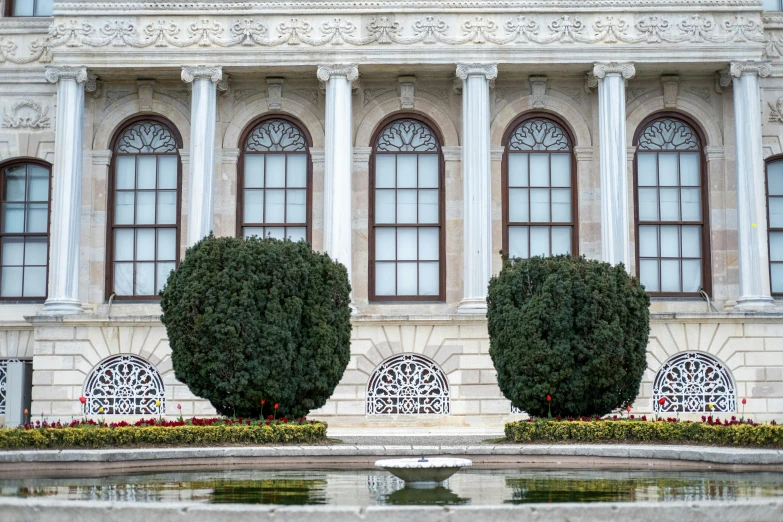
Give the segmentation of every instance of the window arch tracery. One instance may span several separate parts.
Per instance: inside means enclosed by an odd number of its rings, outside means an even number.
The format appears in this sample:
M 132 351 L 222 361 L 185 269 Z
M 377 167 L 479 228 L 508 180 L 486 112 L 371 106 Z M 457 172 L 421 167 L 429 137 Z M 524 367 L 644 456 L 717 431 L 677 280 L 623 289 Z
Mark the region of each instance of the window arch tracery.
M 373 373 L 368 383 L 366 399 L 367 414 L 376 415 L 449 414 L 450 393 L 447 378 L 438 365 L 426 357 L 416 354 L 400 354 L 385 360 Z
M 165 388 L 161 377 L 155 366 L 143 359 L 134 355 L 117 355 L 102 361 L 92 370 L 85 384 L 84 395 L 86 402 L 84 406 L 84 415 L 95 415 L 100 413 L 100 408 L 104 408 L 102 414 L 111 415 L 159 415 L 165 413 Z
M 733 380 L 727 368 L 716 358 L 706 353 L 684 352 L 675 355 L 667 360 L 657 372 L 653 386 L 653 406 L 655 412 L 670 413 L 712 413 L 736 411 L 736 394 Z

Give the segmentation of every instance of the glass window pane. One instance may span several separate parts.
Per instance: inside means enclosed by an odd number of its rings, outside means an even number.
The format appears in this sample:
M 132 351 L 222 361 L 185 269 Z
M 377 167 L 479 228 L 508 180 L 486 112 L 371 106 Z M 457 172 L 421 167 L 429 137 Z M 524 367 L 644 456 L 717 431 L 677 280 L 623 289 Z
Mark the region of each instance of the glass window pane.
M 376 263 L 375 268 L 375 295 L 395 295 L 396 281 L 396 267 L 395 263 Z
M 134 212 L 135 196 L 134 192 L 127 191 L 129 192 L 115 192 L 115 210 L 114 223 L 121 225 L 134 223 Z
M 176 229 L 157 229 L 157 251 L 156 260 L 176 260 Z
M 25 212 L 23 203 L 7 203 L 3 205 L 2 227 L 4 232 L 19 233 L 24 232 L 24 222 Z
M 656 164 L 657 153 L 645 152 L 639 152 L 637 155 L 638 179 L 638 186 L 657 186 L 657 162 Z
M 44 203 L 31 203 L 27 205 L 27 221 L 26 232 L 33 233 L 42 233 L 47 232 L 49 215 L 48 204 Z
M 767 185 L 769 195 L 783 195 L 783 160 L 779 160 L 768 164 L 767 167 L 768 187 Z
M 435 154 L 420 154 L 418 157 L 418 184 L 419 188 L 438 188 L 439 168 L 439 156 Z
M 117 156 L 116 167 L 116 185 L 115 189 L 122 190 L 131 190 L 135 188 L 135 180 L 136 156 L 122 156 Z
M 769 205 L 769 227 L 776 228 L 783 228 L 783 197 L 771 197 L 768 199 Z
M 136 272 L 135 276 L 134 295 L 146 295 L 144 296 L 154 295 L 155 281 L 154 282 L 155 272 L 155 263 L 136 263 L 135 266 Z
M 114 281 L 114 293 L 119 296 L 133 295 L 133 263 L 114 263 L 114 271 L 113 275 Z
M 409 262 L 405 263 L 397 263 L 397 295 L 417 295 L 417 263 L 413 262 Z
M 137 166 L 138 170 L 137 175 L 137 189 L 156 189 L 157 158 L 154 156 L 137 156 L 138 161 Z
M 264 238 L 264 231 L 263 227 L 244 227 L 243 230 L 243 234 L 245 238 L 249 238 L 253 236 L 256 236 L 260 238 Z
M 244 187 L 249 188 L 263 188 L 264 184 L 264 154 L 246 154 L 244 160 L 244 167 L 243 178 Z
M 265 227 L 265 233 L 266 237 L 275 238 L 273 239 L 283 240 L 285 237 L 285 228 L 281 227 Z
M 769 236 L 770 248 L 770 261 L 783 261 L 783 232 L 770 232 Z
M 771 284 L 772 292 L 779 293 L 783 293 L 783 263 L 773 263 L 771 266 Z
M 417 206 L 416 202 L 417 198 L 417 190 L 397 190 L 397 223 L 417 223 Z
M 307 172 L 307 158 L 306 154 L 287 154 L 287 187 L 296 188 L 306 188 Z
M 375 190 L 375 212 L 374 219 L 375 223 L 384 224 L 395 223 L 395 201 L 396 191 L 392 189 Z
M 115 229 L 114 234 L 114 260 L 118 261 L 133 260 L 134 250 L 134 229 Z
M 552 222 L 571 222 L 571 189 L 552 189 Z
M 679 226 L 660 226 L 660 232 L 661 236 L 660 241 L 661 257 L 680 257 L 680 245 Z
M 639 203 L 639 221 L 658 221 L 658 189 L 654 188 L 647 188 L 643 189 L 641 187 L 638 191 Z
M 682 242 L 682 256 L 685 257 L 697 258 L 701 257 L 701 226 L 681 226 Z
M 521 258 L 525 259 L 529 257 L 528 244 L 528 227 L 509 227 L 508 231 L 509 239 L 509 256 L 516 258 Z
M 682 260 L 682 292 L 698 292 L 701 287 L 701 260 Z
M 571 227 L 552 227 L 551 232 L 551 238 L 552 244 L 551 251 L 551 255 L 560 255 L 571 254 Z
M 553 187 L 571 187 L 571 158 L 570 154 L 551 154 L 551 182 Z
M 639 226 L 639 235 L 638 239 L 639 243 L 639 253 L 640 257 L 658 257 L 658 226 Z
M 264 205 L 264 190 L 244 190 L 243 213 L 243 217 L 244 223 L 263 223 L 264 221 L 263 215 Z
M 417 228 L 397 228 L 397 260 L 417 260 Z
M 24 264 L 29 265 L 40 265 L 45 266 L 47 263 L 47 237 L 27 237 L 25 241 Z M 3 264 L 13 264 L 4 262 Z
M 301 240 L 306 240 L 306 227 L 286 227 L 286 238 L 294 242 L 297 242 Z
M 3 297 L 22 297 L 23 268 L 19 267 L 3 267 L 0 276 L 0 294 Z
M 169 189 L 176 190 L 177 186 L 177 156 L 158 156 L 158 189 Z
M 682 221 L 701 221 L 701 210 L 700 189 L 696 188 L 692 189 L 681 189 L 682 213 Z
M 397 154 L 397 188 L 416 188 L 417 184 L 417 155 L 411 154 Z
M 286 223 L 306 223 L 306 190 L 302 189 L 295 189 L 293 190 L 287 190 L 286 201 Z
M 520 186 L 524 187 L 528 186 L 528 154 L 518 153 L 509 153 L 508 158 L 508 182 L 510 187 Z
M 660 197 L 661 221 L 680 221 L 679 212 L 680 208 L 679 201 L 679 189 L 674 189 L 662 188 L 660 191 Z
M 550 239 L 550 227 L 530 227 L 530 244 L 531 256 L 543 256 L 545 257 L 550 255 L 549 239 Z
M 427 189 L 429 190 L 419 190 L 418 198 L 418 223 L 439 223 L 438 206 L 438 190 Z
M 430 262 L 431 263 L 419 263 L 419 295 L 439 295 L 439 264 Z
M 24 264 L 24 244 L 25 242 L 23 237 L 4 237 L 2 240 L 2 265 L 6 266 L 11 265 L 20 265 Z
M 658 280 L 659 275 L 658 260 L 644 260 L 640 260 L 640 281 L 648 292 L 656 292 L 660 291 L 660 288 Z
M 375 259 L 381 261 L 392 261 L 396 259 L 396 229 L 389 227 L 375 228 Z
M 780 10 L 779 1 L 781 0 L 763 0 L 763 10 L 766 11 L 778 11 Z
M 22 165 L 18 165 L 6 169 L 5 174 L 5 182 L 4 195 L 5 201 L 24 201 L 26 197 L 26 181 L 27 177 L 26 170 L 26 166 Z
M 285 155 L 281 154 L 270 154 L 265 155 L 266 159 L 265 173 L 266 179 L 266 188 L 281 188 L 285 187 Z
M 531 222 L 550 222 L 550 189 L 530 189 L 531 203 Z
M 396 156 L 391 154 L 376 154 L 375 175 L 375 186 L 378 188 L 395 188 L 395 174 Z
M 49 170 L 39 166 L 31 165 L 29 167 L 30 174 L 29 187 L 27 198 L 30 201 L 43 201 L 48 202 L 49 198 Z
M 661 292 L 681 292 L 680 275 L 680 260 L 661 260 Z
M 155 224 L 155 192 L 136 192 L 136 224 Z
M 53 12 L 53 4 L 54 0 L 37 0 L 35 8 L 36 9 L 35 16 L 52 16 Z
M 525 188 L 511 188 L 509 191 L 509 222 L 529 222 L 529 189 Z
M 149 228 L 143 229 L 136 229 L 136 260 L 155 260 L 155 229 Z
M 46 294 L 46 266 L 34 266 L 32 267 L 25 267 L 24 272 L 24 280 L 23 297 L 44 297 Z
M 266 211 L 265 218 L 266 223 L 276 224 L 285 222 L 285 218 L 284 214 L 285 210 L 285 191 L 276 189 L 274 190 L 267 190 L 265 196 L 266 201 L 265 206 Z
M 530 182 L 531 186 L 544 187 L 550 185 L 549 160 L 549 154 L 530 154 Z
M 34 16 L 33 8 L 34 10 L 34 0 L 13 0 L 13 11 L 12 16 Z
M 659 186 L 674 186 L 678 185 L 678 154 L 661 152 L 662 153 L 658 153 L 659 171 Z
M 439 239 L 439 229 L 435 228 L 419 228 L 418 231 L 419 236 L 418 255 L 418 260 L 428 260 L 437 261 L 439 257 L 440 244 Z
M 682 152 L 680 155 L 680 184 L 683 186 L 700 186 L 700 154 L 696 152 Z
M 157 197 L 157 202 L 158 206 L 157 215 L 157 224 L 176 224 L 177 215 L 176 210 L 176 191 L 159 191 Z
M 156 266 L 157 273 L 156 276 L 156 285 L 155 292 L 156 294 L 160 292 L 167 282 L 170 272 L 174 270 L 175 266 L 175 262 L 165 262 L 161 263 L 157 263 Z

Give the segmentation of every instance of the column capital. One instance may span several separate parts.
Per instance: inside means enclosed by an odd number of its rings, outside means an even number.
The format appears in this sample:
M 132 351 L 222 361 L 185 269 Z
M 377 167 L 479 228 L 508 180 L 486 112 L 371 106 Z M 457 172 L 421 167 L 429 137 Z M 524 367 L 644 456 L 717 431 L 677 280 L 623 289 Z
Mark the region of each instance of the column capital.
M 62 79 L 69 80 L 74 80 L 80 84 L 86 83 L 88 79 L 88 75 L 86 66 L 78 66 L 74 67 L 70 66 L 46 66 L 44 75 L 47 81 L 51 83 L 56 83 Z
M 573 151 L 577 161 L 592 161 L 594 156 L 594 150 L 592 146 L 577 146 L 573 148 Z
M 330 65 L 319 65 L 317 71 L 317 77 L 319 81 L 326 82 L 331 78 L 334 77 L 345 77 L 350 82 L 357 80 L 359 76 L 358 64 L 332 64 Z
M 196 79 L 208 79 L 213 83 L 217 84 L 223 80 L 222 66 L 208 66 L 200 65 L 195 67 L 187 66 L 182 66 L 181 78 L 184 83 L 191 83 Z
M 744 74 L 748 74 L 757 75 L 761 77 L 768 77 L 771 73 L 771 66 L 769 61 L 748 61 L 744 62 L 732 62 L 729 67 L 729 73 L 732 78 L 738 78 Z
M 493 80 L 497 78 L 498 74 L 497 64 L 493 63 L 458 63 L 456 69 L 456 76 L 460 79 L 464 81 L 470 76 L 484 76 L 488 80 Z
M 600 63 L 596 62 L 593 67 L 593 75 L 600 80 L 604 79 L 606 75 L 612 74 L 616 74 L 620 75 L 627 80 L 631 79 L 635 76 L 636 72 L 634 64 L 629 62 L 618 62 Z

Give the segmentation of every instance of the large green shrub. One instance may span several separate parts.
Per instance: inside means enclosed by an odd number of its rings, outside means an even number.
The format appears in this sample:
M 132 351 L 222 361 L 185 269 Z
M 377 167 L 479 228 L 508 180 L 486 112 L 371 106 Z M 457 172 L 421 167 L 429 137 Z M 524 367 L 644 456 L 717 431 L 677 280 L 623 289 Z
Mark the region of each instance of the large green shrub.
M 184 260 L 170 276 L 162 293 L 163 322 L 167 329 L 176 378 L 187 385 L 194 394 L 209 400 L 220 414 L 247 417 L 273 414 L 273 404 L 280 404 L 276 416 L 300 417 L 325 403 L 342 376 L 350 358 L 350 289 L 346 268 L 323 254 L 314 252 L 307 243 L 270 239 L 216 238 L 210 235 L 189 249 Z M 261 399 L 266 402 L 262 412 Z
M 550 410 L 553 416 L 602 415 L 631 403 L 637 395 L 646 363 L 646 349 L 649 331 L 649 298 L 637 279 L 628 276 L 622 265 L 614 266 L 580 257 L 558 256 L 549 258 L 536 257 L 525 260 L 509 260 L 506 256 L 502 271 L 490 281 L 488 301 L 488 329 L 491 342 L 490 351 L 501 390 L 514 405 L 534 416 L 547 416 Z

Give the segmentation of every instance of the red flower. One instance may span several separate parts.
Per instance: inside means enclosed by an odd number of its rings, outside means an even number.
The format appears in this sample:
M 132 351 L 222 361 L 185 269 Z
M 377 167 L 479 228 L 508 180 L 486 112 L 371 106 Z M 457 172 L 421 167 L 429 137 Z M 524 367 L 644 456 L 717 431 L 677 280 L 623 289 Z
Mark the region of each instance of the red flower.
M 177 407 L 180 411 L 182 407 L 181 408 L 181 404 L 177 404 Z
M 629 404 L 626 409 L 627 409 L 628 413 L 629 412 L 631 411 L 631 407 Z
M 87 401 L 86 397 L 82 396 L 79 399 L 82 404 L 85 404 Z
M 546 398 L 547 402 L 551 402 L 551 397 L 548 393 L 546 396 Z
M 279 407 L 279 404 L 277 403 L 274 404 L 274 408 L 276 411 Z
M 262 399 L 260 402 L 261 406 L 263 407 L 265 404 L 265 400 Z
M 743 398 L 741 402 L 742 402 L 742 403 L 744 406 L 747 402 L 746 398 Z
M 658 402 L 660 405 L 664 405 L 666 403 L 666 399 L 663 397 L 661 397 Z

